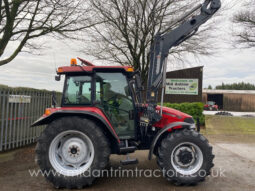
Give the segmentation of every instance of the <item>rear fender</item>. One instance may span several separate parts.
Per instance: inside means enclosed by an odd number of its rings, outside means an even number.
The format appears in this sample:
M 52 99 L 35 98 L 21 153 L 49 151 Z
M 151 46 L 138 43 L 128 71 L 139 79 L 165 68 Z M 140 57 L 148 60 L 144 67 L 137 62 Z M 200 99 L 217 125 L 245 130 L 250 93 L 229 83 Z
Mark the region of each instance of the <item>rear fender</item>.
M 160 139 L 165 134 L 163 133 L 167 133 L 167 131 L 175 127 L 182 126 L 184 127 L 182 128 L 187 128 L 191 127 L 191 124 L 190 123 L 182 122 L 175 122 L 170 124 L 169 124 L 165 127 L 158 131 L 158 132 L 155 136 L 150 147 L 149 156 L 148 154 L 148 159 L 151 160 L 152 156 L 152 155 L 154 152 L 155 147 Z
M 70 116 L 79 116 L 88 117 L 98 121 L 99 122 L 100 122 L 104 125 L 106 130 L 110 133 L 117 142 L 120 143 L 120 142 L 119 138 L 114 129 L 109 122 L 104 119 L 103 117 L 96 113 L 88 111 L 74 111 L 62 110 L 58 110 L 48 116 L 39 118 L 38 120 L 34 122 L 31 126 L 32 127 L 49 124 L 50 123 L 56 119 L 61 117 Z

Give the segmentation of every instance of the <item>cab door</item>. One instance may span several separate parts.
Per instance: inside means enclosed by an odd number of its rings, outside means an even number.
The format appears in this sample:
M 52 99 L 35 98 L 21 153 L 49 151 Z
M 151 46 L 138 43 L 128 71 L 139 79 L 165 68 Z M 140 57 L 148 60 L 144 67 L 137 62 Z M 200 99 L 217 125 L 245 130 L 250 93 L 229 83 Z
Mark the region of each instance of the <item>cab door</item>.
M 113 126 L 118 136 L 122 139 L 128 139 L 135 138 L 135 121 L 132 115 L 134 112 L 134 106 L 132 98 L 130 93 L 128 84 L 126 76 L 122 73 L 109 73 L 97 72 L 95 78 L 95 100 L 96 106 L 103 110 L 106 115 Z

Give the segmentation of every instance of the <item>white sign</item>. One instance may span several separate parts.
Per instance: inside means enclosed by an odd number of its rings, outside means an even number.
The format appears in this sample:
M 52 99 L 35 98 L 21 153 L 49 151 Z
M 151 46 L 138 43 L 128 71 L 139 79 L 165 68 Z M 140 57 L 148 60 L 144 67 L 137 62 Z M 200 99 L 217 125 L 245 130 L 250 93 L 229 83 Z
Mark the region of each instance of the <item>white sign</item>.
M 31 103 L 31 96 L 21 95 L 9 95 L 9 100 L 8 98 L 9 103 Z
M 166 87 L 165 94 L 179 94 L 194 95 L 198 95 L 198 79 L 166 79 Z

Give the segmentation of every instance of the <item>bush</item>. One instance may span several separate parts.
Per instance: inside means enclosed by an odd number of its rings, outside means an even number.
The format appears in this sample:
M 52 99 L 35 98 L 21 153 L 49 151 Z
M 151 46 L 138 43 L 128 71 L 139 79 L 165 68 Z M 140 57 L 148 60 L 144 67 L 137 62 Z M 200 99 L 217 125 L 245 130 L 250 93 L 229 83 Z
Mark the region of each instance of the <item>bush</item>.
M 19 92 L 31 92 L 46 93 L 52 93 L 52 91 L 44 89 L 38 89 L 26 87 L 12 87 L 5 85 L 0 84 L 0 91 L 4 91 Z M 56 94 L 60 94 L 59 93 L 61 94 L 61 92 L 56 92 Z
M 204 104 L 200 102 L 194 102 L 192 103 L 164 103 L 164 106 L 172 108 L 188 114 L 192 116 L 196 122 L 197 118 L 199 118 L 201 126 L 205 124 L 205 118 L 203 114 L 203 108 Z

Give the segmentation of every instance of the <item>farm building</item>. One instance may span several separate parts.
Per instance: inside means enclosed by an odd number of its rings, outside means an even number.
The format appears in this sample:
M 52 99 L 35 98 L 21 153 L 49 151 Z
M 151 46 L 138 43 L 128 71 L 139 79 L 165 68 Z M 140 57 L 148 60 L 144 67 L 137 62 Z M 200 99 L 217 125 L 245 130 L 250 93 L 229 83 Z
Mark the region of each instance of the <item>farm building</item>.
M 220 109 L 230 111 L 240 111 L 255 112 L 255 91 L 253 90 L 211 90 L 205 89 L 207 90 L 203 90 L 203 94 L 202 99 L 203 97 L 203 102 L 205 103 L 208 101 L 215 101 L 217 105 L 218 105 Z

